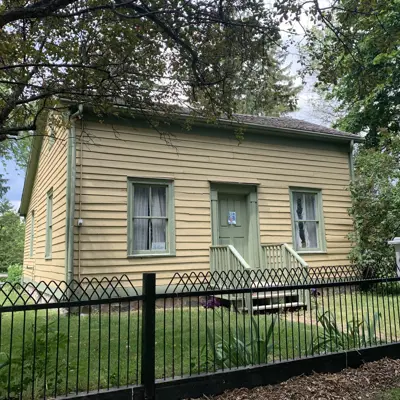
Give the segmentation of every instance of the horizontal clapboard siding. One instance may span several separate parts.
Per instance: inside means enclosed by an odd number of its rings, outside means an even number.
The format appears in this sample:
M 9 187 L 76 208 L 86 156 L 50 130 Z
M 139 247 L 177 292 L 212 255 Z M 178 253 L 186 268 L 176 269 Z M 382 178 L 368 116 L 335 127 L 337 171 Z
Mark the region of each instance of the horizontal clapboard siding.
M 327 253 L 303 256 L 312 266 L 346 264 L 350 245 L 347 236 L 352 229 L 352 222 L 347 213 L 351 203 L 348 190 L 349 180 L 348 149 L 341 145 L 324 144 L 314 141 L 272 138 L 246 139 L 239 145 L 233 135 L 203 135 L 192 133 L 176 133 L 171 137 L 172 146 L 165 143 L 159 133 L 148 129 L 131 129 L 127 127 L 86 122 L 85 133 L 90 135 L 91 142 L 83 146 L 83 161 L 81 169 L 79 142 L 77 157 L 77 175 L 76 218 L 82 217 L 85 224 L 81 227 L 80 252 L 80 274 L 90 277 L 99 277 L 126 274 L 139 285 L 142 272 L 157 272 L 160 283 L 166 283 L 174 272 L 208 271 L 209 267 L 209 249 L 211 238 L 210 182 L 233 182 L 254 184 L 258 186 L 258 199 L 261 243 L 292 243 L 289 191 L 290 186 L 322 189 L 327 247 Z M 163 179 L 173 179 L 175 188 L 176 257 L 127 258 L 127 177 Z M 75 258 L 77 259 L 78 243 L 75 239 Z
M 59 281 L 65 279 L 66 200 L 67 154 L 67 130 L 60 125 L 55 131 L 55 142 L 51 147 L 48 136 L 43 139 L 39 162 L 26 219 L 25 245 L 24 252 L 24 277 L 38 282 L 42 280 L 48 282 L 52 280 Z M 53 191 L 52 234 L 52 259 L 45 260 L 46 216 L 47 194 L 51 187 Z M 33 254 L 30 258 L 31 219 L 32 210 L 34 211 L 34 233 Z M 48 129 L 45 134 L 50 134 Z

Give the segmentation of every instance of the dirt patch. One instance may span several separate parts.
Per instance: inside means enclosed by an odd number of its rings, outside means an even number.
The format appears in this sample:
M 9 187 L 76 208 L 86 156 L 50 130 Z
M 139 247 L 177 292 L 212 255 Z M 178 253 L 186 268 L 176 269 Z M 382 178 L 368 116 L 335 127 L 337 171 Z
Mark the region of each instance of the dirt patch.
M 339 373 L 331 374 L 315 374 L 308 376 L 302 376 L 291 379 L 280 384 L 254 388 L 255 389 L 238 389 L 227 391 L 221 395 L 212 397 L 213 400 L 307 400 L 366 399 L 375 400 L 380 392 L 390 388 L 400 387 L 400 360 L 383 359 L 379 361 L 365 364 L 357 369 L 346 369 Z M 202 399 L 210 399 L 210 397 L 205 397 Z

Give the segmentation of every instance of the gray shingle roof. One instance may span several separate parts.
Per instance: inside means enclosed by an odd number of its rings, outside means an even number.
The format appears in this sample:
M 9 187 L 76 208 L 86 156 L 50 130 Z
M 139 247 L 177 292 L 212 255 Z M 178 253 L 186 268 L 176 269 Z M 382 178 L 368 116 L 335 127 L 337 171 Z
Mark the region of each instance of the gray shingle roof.
M 319 133 L 330 134 L 336 136 L 347 136 L 345 137 L 353 136 L 356 138 L 360 136 L 356 135 L 320 125 L 301 120 L 288 117 L 277 117 L 259 116 L 240 114 L 234 116 L 241 122 L 245 124 L 251 124 L 268 127 L 269 128 L 290 129 L 302 131 Z

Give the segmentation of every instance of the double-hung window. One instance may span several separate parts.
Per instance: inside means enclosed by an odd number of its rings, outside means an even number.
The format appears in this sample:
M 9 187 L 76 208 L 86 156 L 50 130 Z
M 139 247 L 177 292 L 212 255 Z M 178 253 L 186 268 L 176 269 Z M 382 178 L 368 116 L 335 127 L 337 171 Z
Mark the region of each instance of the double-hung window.
M 128 256 L 174 255 L 175 251 L 174 207 L 173 201 L 174 197 L 173 188 L 173 183 L 170 181 L 154 180 L 130 180 L 128 182 Z
M 320 190 L 310 189 L 291 189 L 290 193 L 291 199 L 291 208 L 293 232 L 293 238 L 294 246 L 297 251 L 313 252 L 314 251 L 326 251 L 322 206 L 322 198 Z

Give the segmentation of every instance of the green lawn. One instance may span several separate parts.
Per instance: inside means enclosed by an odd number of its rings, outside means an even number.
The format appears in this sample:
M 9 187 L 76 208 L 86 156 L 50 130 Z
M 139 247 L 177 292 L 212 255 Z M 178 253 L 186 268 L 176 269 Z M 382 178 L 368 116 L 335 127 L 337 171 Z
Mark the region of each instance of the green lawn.
M 370 346 L 380 342 L 391 342 L 400 341 L 400 294 L 393 293 L 383 287 L 379 292 L 348 292 L 339 294 L 336 290 L 335 295 L 331 289 L 329 293 L 325 290 L 323 295 L 311 299 L 312 307 L 305 312 L 302 316 L 308 324 L 315 326 L 319 316 L 324 312 L 329 311 L 331 322 L 335 321 L 339 330 L 344 331 L 349 331 L 348 323 L 357 321 L 360 325 L 359 329 L 361 333 L 364 329 L 366 336 L 371 337 Z
M 400 389 L 398 388 L 393 388 L 395 389 L 391 389 L 384 392 L 375 397 L 374 400 L 399 400 L 400 398 Z
M 8 376 L 11 382 L 11 392 L 18 393 L 20 389 L 20 381 L 24 381 L 24 391 L 27 397 L 31 396 L 32 388 L 31 381 L 35 382 L 35 398 L 43 397 L 45 391 L 50 395 L 89 390 L 134 384 L 140 381 L 140 341 L 141 317 L 137 311 L 108 311 L 103 309 L 101 313 L 97 312 L 84 315 L 59 315 L 57 311 L 40 311 L 35 315 L 34 311 L 14 313 L 13 317 L 4 313 L 1 324 L 0 379 L 0 397 L 8 396 Z M 221 367 L 214 350 L 223 338 L 230 347 L 222 358 L 222 367 L 234 368 L 243 364 L 239 357 L 241 352 L 240 340 L 234 341 L 237 337 L 246 343 L 249 355 L 245 364 L 257 364 L 306 355 L 306 348 L 310 346 L 311 332 L 308 326 L 295 319 L 291 321 L 283 316 L 279 318 L 264 315 L 255 316 L 253 320 L 248 315 L 231 312 L 223 308 L 216 310 L 193 307 L 162 310 L 156 311 L 156 377 L 161 379 L 215 370 Z M 258 350 L 264 343 L 255 341 L 258 331 L 262 337 L 271 325 L 273 319 L 274 323 L 267 353 Z M 216 345 L 206 347 L 207 341 Z M 249 343 L 259 343 L 252 348 Z M 7 363 L 11 356 L 12 363 Z
M 222 369 L 309 356 L 312 343 L 318 342 L 317 335 L 323 343 L 324 327 L 316 322 L 316 317 L 323 310 L 330 310 L 336 317 L 336 324 L 340 334 L 348 329 L 346 321 L 367 319 L 377 336 L 392 342 L 400 335 L 398 295 L 341 293 L 331 296 L 329 302 L 326 295 L 318 297 L 311 310 L 270 315 L 262 314 L 252 317 L 246 314 L 232 312 L 225 308 L 209 309 L 193 306 L 158 309 L 156 313 L 156 378 L 162 379 Z M 104 306 L 101 311 L 95 310 L 88 314 L 59 314 L 57 310 L 17 312 L 13 317 L 7 313 L 2 314 L 0 330 L 0 398 L 7 397 L 9 392 L 16 395 L 23 389 L 24 398 L 32 397 L 32 391 L 35 398 L 58 395 L 79 391 L 94 390 L 140 383 L 140 358 L 141 316 L 137 310 L 120 309 Z M 323 352 L 335 351 L 335 344 L 332 340 L 328 345 L 317 350 Z M 379 310 L 381 314 L 379 322 L 373 324 L 373 315 Z M 349 347 L 358 347 L 356 339 Z M 271 326 L 271 335 L 267 337 Z

